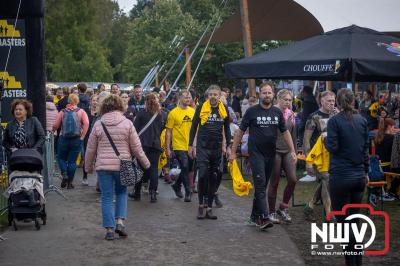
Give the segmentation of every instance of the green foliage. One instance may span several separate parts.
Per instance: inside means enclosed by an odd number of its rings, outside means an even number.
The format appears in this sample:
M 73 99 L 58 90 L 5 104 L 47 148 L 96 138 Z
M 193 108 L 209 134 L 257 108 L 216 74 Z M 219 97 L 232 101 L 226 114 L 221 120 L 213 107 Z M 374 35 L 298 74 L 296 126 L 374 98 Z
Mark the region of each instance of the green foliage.
M 190 43 L 196 39 L 201 29 L 192 16 L 183 13 L 177 0 L 170 0 L 168 1 L 156 1 L 153 7 L 145 10 L 141 17 L 133 20 L 129 27 L 129 43 L 124 62 L 123 70 L 129 82 L 137 82 L 141 81 L 150 69 L 157 61 L 161 64 L 167 60 L 170 65 L 182 46 L 171 49 L 170 45 L 175 36 L 179 36 L 183 37 L 185 43 Z M 169 66 L 168 64 L 165 68 L 166 70 Z
M 205 29 L 209 25 L 209 34 L 214 26 L 218 15 L 224 20 L 238 10 L 238 1 L 227 0 L 223 7 L 220 0 L 139 0 L 127 16 L 121 11 L 114 0 L 46 0 L 45 30 L 46 44 L 46 68 L 48 80 L 57 81 L 84 81 L 127 82 L 134 83 L 141 82 L 147 73 L 157 63 L 165 65 L 159 76 L 161 80 L 174 61 L 180 51 L 187 45 L 192 49 Z M 193 84 L 197 89 L 202 90 L 212 83 L 217 83 L 223 86 L 231 86 L 233 81 L 225 79 L 224 70 L 224 64 L 244 56 L 242 43 L 210 45 L 205 55 Z M 283 42 L 255 42 L 254 47 L 254 53 L 260 52 L 280 46 Z M 206 46 L 201 45 L 192 59 L 192 71 L 193 73 Z M 183 56 L 168 78 L 172 84 L 185 62 Z M 170 45 L 175 36 L 183 39 L 179 45 Z M 181 77 L 180 84 L 184 83 L 185 77 Z
M 145 8 L 151 8 L 154 4 L 155 1 L 153 0 L 137 0 L 137 2 L 135 6 L 131 9 L 130 13 L 130 17 L 133 18 L 138 18 L 142 16 L 144 12 Z
M 109 51 L 105 43 L 111 33 L 111 29 L 107 23 L 106 18 L 112 18 L 114 9 L 119 7 L 112 2 L 107 0 L 47 0 L 46 5 L 45 32 L 46 44 L 46 67 L 48 80 L 66 81 L 95 80 L 112 80 L 112 70 L 108 58 Z

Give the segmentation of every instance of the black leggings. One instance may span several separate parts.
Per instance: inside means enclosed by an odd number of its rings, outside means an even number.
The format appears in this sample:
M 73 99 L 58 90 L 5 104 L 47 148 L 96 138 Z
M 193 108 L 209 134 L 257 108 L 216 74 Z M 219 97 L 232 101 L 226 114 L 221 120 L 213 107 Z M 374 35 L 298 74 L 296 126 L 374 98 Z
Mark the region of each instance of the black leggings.
M 136 184 L 135 188 L 136 189 L 134 190 L 139 192 L 141 188 L 142 182 L 146 183 L 150 180 L 149 190 L 152 191 L 156 191 L 158 187 L 158 162 L 160 155 L 161 151 L 160 150 L 148 147 L 143 147 L 143 149 L 146 155 L 150 162 L 150 168 L 146 170 L 144 170 L 144 173 L 142 181 Z
M 350 179 L 346 179 L 341 177 L 330 176 L 329 185 L 330 196 L 331 200 L 332 206 L 333 211 L 338 211 L 342 210 L 343 206 L 350 203 L 361 203 L 363 197 L 365 186 L 365 181 L 364 177 L 354 178 Z M 347 266 L 360 265 L 362 264 L 362 255 L 345 255 L 346 263 Z M 351 229 L 350 232 L 349 245 L 345 249 L 345 251 L 351 251 L 355 252 L 360 251 L 353 248 L 356 243 L 356 241 L 353 233 Z M 349 209 L 346 215 L 336 216 L 337 221 L 341 223 L 346 223 L 345 218 L 351 215 L 359 212 L 359 209 Z
M 217 150 L 213 150 L 201 148 L 198 148 L 197 153 L 197 159 L 198 177 L 199 175 L 198 184 L 198 193 L 199 205 L 207 204 L 211 209 L 217 184 L 218 176 L 218 170 L 220 162 L 221 156 L 221 151 Z M 204 202 L 205 195 L 207 195 L 207 202 Z

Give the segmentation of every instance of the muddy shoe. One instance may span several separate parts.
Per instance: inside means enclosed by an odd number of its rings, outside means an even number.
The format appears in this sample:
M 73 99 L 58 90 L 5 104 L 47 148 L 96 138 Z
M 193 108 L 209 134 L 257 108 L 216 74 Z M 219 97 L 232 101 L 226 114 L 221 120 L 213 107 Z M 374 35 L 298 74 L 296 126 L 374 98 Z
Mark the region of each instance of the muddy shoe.
M 156 203 L 157 201 L 157 192 L 153 190 L 151 191 L 150 192 L 150 202 L 152 203 Z
M 283 221 L 286 223 L 291 223 L 292 221 L 292 219 L 289 213 L 289 212 L 288 208 L 284 208 L 286 209 L 279 209 L 277 210 L 277 214 L 281 216 Z
M 261 217 L 256 220 L 256 226 L 262 231 L 264 231 L 268 229 L 269 228 L 273 227 L 273 223 L 271 222 L 269 218 L 268 218 Z
M 199 205 L 198 210 L 197 219 L 201 219 L 200 220 L 205 218 L 205 214 L 204 207 L 200 206 Z
M 212 212 L 212 209 L 210 208 L 208 208 L 206 212 L 206 216 L 204 216 L 208 219 L 215 220 L 217 219 L 217 215 L 216 217 Z
M 175 193 L 176 197 L 181 198 L 183 198 L 183 195 L 181 191 L 180 187 L 179 187 L 174 184 L 172 185 L 171 186 Z
M 191 193 L 189 192 L 187 193 L 185 193 L 184 203 L 185 202 L 191 202 Z
M 269 214 L 268 217 L 273 224 L 280 224 L 281 222 L 276 212 L 273 212 Z
M 304 208 L 303 212 L 304 210 L 305 219 L 309 221 L 316 221 L 315 213 L 314 212 L 313 208 L 310 207 L 308 203 Z
M 126 231 L 125 230 L 125 226 L 121 225 L 122 224 L 117 224 L 115 229 L 115 233 L 116 233 L 120 236 L 118 237 L 125 238 L 128 236 L 128 235 Z
M 223 205 L 219 198 L 218 194 L 215 194 L 214 197 L 215 207 L 218 208 L 222 208 L 223 206 Z

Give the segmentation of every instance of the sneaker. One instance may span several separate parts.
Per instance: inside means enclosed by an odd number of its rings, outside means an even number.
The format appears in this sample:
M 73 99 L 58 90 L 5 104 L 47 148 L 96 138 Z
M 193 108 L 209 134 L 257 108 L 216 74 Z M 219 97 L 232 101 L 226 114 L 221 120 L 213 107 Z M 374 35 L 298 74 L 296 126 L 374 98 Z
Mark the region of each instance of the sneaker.
M 256 222 L 254 217 L 249 217 L 249 218 L 245 223 L 246 225 L 251 226 L 256 226 Z
M 189 192 L 190 193 L 185 193 L 184 203 L 185 202 L 191 202 L 191 193 Z
M 289 212 L 288 208 L 284 208 L 286 209 L 279 209 L 277 210 L 277 214 L 281 216 L 283 221 L 287 223 L 291 223 L 292 221 L 292 219 L 289 213 Z
M 278 217 L 277 213 L 275 212 L 273 212 L 269 214 L 268 217 L 270 221 L 274 224 L 280 224 L 281 222 Z
M 205 218 L 207 219 L 216 220 L 217 218 L 217 216 L 213 215 L 212 210 L 212 208 L 207 208 Z
M 389 194 L 387 193 L 385 193 L 382 198 L 382 201 L 387 202 L 396 200 L 395 199 L 395 198 Z
M 219 198 L 218 194 L 215 194 L 214 197 L 215 207 L 218 208 L 222 208 L 223 206 L 223 205 Z
M 82 179 L 82 185 L 84 186 L 88 186 L 89 184 L 87 179 Z
M 314 212 L 313 208 L 310 207 L 308 203 L 304 208 L 304 211 L 303 209 L 305 216 L 306 220 L 312 221 L 316 221 L 315 213 Z
M 107 231 L 106 236 L 105 234 L 105 239 L 110 241 L 115 239 L 114 232 L 110 231 Z
M 305 175 L 305 176 L 298 180 L 301 182 L 312 182 L 316 181 L 316 176 Z
M 62 188 L 66 188 L 68 182 L 68 178 L 65 173 L 61 173 L 62 178 L 61 187 Z
M 125 228 L 126 227 L 121 224 L 117 224 L 115 229 L 115 233 L 116 233 L 122 238 L 126 238 L 128 235 L 125 229 Z
M 72 182 L 69 182 L 67 185 L 67 189 L 74 189 L 74 186 Z
M 148 194 L 149 192 L 149 183 L 143 183 L 142 186 L 142 191 L 143 193 Z
M 204 207 L 200 206 L 198 208 L 197 220 L 198 219 L 200 220 L 205 218 L 205 214 Z
M 375 207 L 377 206 L 377 196 L 375 194 L 371 194 L 369 197 L 369 203 Z
M 183 195 L 181 191 L 180 187 L 178 187 L 174 184 L 172 185 L 171 186 L 174 191 L 176 196 L 176 197 L 181 198 L 183 198 Z
M 264 231 L 269 228 L 273 227 L 273 223 L 267 218 L 261 217 L 256 220 L 256 226 L 262 231 Z

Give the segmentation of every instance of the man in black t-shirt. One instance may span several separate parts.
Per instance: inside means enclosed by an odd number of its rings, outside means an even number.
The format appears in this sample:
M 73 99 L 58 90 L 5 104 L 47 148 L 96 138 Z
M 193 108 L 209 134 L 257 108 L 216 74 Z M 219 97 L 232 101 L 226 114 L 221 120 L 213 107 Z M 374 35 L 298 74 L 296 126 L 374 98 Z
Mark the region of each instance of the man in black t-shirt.
M 257 225 L 262 230 L 274 226 L 268 218 L 268 212 L 266 198 L 266 190 L 273 166 L 275 155 L 278 130 L 283 134 L 284 139 L 291 151 L 292 160 L 297 160 L 293 141 L 289 132 L 286 128 L 283 115 L 279 108 L 273 106 L 274 92 L 273 84 L 267 83 L 263 83 L 260 87 L 260 104 L 250 107 L 244 115 L 239 129 L 235 133 L 234 140 L 229 158 L 231 162 L 236 159 L 236 150 L 246 130 L 249 129 L 249 159 L 255 186 L 252 212 L 250 218 L 250 222 Z
M 198 181 L 198 190 L 199 206 L 197 218 L 202 219 L 206 218 L 211 219 L 218 219 L 212 212 L 212 205 L 216 191 L 218 170 L 222 157 L 222 153 L 226 153 L 226 147 L 223 146 L 223 134 L 229 146 L 230 132 L 229 113 L 227 107 L 220 101 L 221 93 L 220 87 L 216 85 L 211 85 L 207 90 L 208 100 L 197 107 L 194 115 L 190 132 L 189 149 L 188 153 L 191 158 L 196 157 L 199 180 Z M 193 143 L 197 133 L 197 140 L 195 145 Z M 207 202 L 204 201 L 207 194 Z M 204 213 L 204 208 L 207 211 Z

